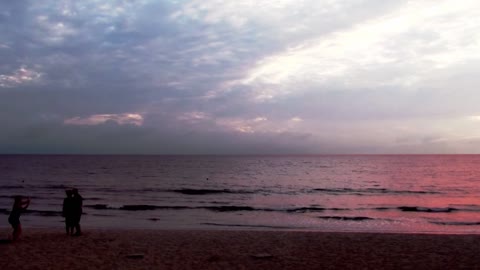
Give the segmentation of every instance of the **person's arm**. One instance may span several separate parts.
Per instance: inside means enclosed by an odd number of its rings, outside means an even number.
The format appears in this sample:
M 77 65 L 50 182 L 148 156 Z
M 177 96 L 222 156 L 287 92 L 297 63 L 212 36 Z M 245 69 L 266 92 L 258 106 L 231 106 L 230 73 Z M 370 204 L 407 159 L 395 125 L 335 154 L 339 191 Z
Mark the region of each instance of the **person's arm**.
M 30 200 L 29 198 L 25 198 L 23 199 L 22 200 L 21 207 L 22 209 L 26 209 L 29 205 L 30 204 Z

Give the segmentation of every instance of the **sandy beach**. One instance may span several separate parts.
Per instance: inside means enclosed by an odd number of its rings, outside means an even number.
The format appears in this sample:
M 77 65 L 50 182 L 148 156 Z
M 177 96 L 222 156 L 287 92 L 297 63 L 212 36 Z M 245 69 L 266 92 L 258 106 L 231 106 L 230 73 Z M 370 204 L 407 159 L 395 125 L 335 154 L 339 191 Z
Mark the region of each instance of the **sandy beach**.
M 17 243 L 0 244 L 0 269 L 480 269 L 480 235 L 427 235 L 405 234 L 352 233 L 298 232 L 236 231 L 204 231 L 122 230 L 87 230 L 81 237 L 68 237 L 58 230 L 34 229 L 27 229 Z M 2 235 L 6 235 L 7 230 L 2 230 Z

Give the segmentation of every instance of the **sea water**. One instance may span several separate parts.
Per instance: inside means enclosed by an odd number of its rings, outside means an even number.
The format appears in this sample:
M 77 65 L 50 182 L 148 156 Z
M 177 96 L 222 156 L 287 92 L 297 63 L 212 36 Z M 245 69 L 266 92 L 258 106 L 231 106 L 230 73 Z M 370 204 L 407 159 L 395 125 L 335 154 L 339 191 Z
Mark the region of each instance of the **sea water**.
M 321 231 L 392 232 L 427 233 L 480 233 L 480 155 L 352 155 L 264 156 L 166 156 L 0 155 L 0 227 L 8 227 L 7 217 L 13 203 L 12 195 L 22 195 L 31 197 L 31 205 L 21 218 L 24 227 L 64 227 L 61 211 L 66 188 L 77 187 L 84 199 L 82 226 L 88 228 L 186 229 L 302 230 Z

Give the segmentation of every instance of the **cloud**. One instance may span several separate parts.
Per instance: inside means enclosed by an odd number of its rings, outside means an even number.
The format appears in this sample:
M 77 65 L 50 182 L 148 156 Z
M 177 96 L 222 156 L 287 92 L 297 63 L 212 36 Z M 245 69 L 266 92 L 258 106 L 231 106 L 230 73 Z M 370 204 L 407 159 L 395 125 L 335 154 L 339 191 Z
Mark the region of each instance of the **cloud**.
M 140 126 L 143 124 L 143 116 L 139 114 L 135 113 L 125 113 L 121 114 L 99 114 L 93 115 L 86 117 L 75 117 L 63 120 L 66 125 L 97 125 L 102 124 L 108 122 L 114 122 L 120 125 L 127 125 L 125 124 Z
M 179 120 L 192 121 L 196 121 L 210 118 L 208 115 L 202 112 L 187 112 L 178 117 Z
M 24 84 L 33 83 L 39 80 L 40 79 L 42 74 L 32 69 L 29 69 L 25 67 L 20 67 L 20 68 L 16 70 L 12 73 L 9 75 L 4 75 L 0 74 L 0 88 L 10 88 L 18 86 Z
M 298 117 L 294 117 L 290 119 L 290 121 L 295 122 L 301 122 L 304 120 Z
M 75 29 L 72 26 L 60 21 L 53 21 L 51 17 L 45 16 L 38 16 L 35 21 L 38 27 L 42 32 L 42 40 L 48 45 L 54 45 L 59 44 L 65 42 L 68 38 L 73 36 L 77 34 Z
M 479 115 L 478 70 L 480 64 L 479 3 L 468 0 L 441 0 L 432 5 L 424 1 L 365 0 L 195 1 L 152 1 L 48 0 L 44 1 L 4 1 L 0 3 L 0 101 L 1 115 L 0 152 L 58 152 L 148 153 L 348 153 L 480 151 L 480 147 L 475 140 L 480 134 L 475 116 Z
M 267 101 L 278 96 L 292 94 L 305 88 L 297 85 L 307 85 L 307 90 L 314 88 L 326 89 L 334 87 L 341 87 L 360 90 L 396 87 L 415 90 L 424 80 L 436 75 L 439 69 L 446 69 L 468 60 L 480 58 L 480 36 L 478 31 L 480 24 L 475 18 L 480 14 L 480 8 L 477 3 L 470 1 L 463 2 L 461 6 L 456 1 L 440 1 L 433 10 L 427 2 L 410 2 L 403 7 L 396 9 L 391 12 L 354 25 L 350 28 L 305 40 L 279 53 L 261 59 L 238 84 L 246 85 L 255 89 L 256 99 Z

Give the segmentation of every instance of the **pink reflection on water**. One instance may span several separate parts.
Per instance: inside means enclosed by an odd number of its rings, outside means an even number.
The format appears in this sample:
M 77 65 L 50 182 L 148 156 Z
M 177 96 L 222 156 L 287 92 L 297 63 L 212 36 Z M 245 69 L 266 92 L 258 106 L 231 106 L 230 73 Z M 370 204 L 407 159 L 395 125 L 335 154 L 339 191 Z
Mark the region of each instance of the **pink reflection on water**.
M 480 156 L 472 155 L 374 155 L 370 156 L 326 156 L 315 159 L 290 159 L 284 162 L 297 163 L 286 167 L 288 172 L 279 165 L 275 177 L 278 188 L 278 194 L 270 195 L 258 195 L 251 198 L 253 204 L 276 209 L 292 209 L 304 207 L 317 207 L 319 211 L 307 211 L 297 214 L 299 218 L 310 217 L 312 223 L 336 222 L 340 226 L 353 226 L 359 230 L 371 223 L 384 223 L 385 230 L 405 230 L 411 232 L 470 233 L 480 233 L 480 186 Z M 356 225 L 321 219 L 325 217 L 370 217 L 373 222 L 352 222 Z M 295 179 L 301 174 L 305 178 Z

